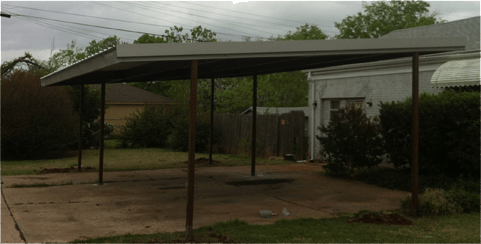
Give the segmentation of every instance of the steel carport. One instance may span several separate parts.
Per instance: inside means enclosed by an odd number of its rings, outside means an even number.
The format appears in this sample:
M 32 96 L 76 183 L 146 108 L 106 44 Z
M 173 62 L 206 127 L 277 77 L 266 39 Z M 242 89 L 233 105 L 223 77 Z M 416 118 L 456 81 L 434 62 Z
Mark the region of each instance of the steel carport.
M 467 42 L 465 37 L 461 38 L 414 38 L 392 39 L 319 40 L 299 41 L 257 42 L 166 43 L 152 44 L 125 44 L 114 47 L 80 61 L 72 65 L 41 78 L 42 86 L 102 84 L 102 101 L 99 169 L 99 184 L 102 184 L 104 139 L 103 135 L 105 83 L 158 81 L 191 79 L 190 104 L 188 187 L 186 218 L 186 239 L 192 240 L 194 180 L 196 106 L 197 96 L 197 78 L 210 79 L 253 75 L 256 82 L 256 75 L 350 64 L 355 63 L 369 62 L 413 56 L 413 127 L 412 164 L 413 184 L 412 193 L 413 207 L 417 209 L 418 181 L 418 148 L 419 144 L 418 121 L 418 93 L 419 55 L 464 50 Z M 255 153 L 253 153 L 251 174 L 255 175 Z M 254 96 L 253 113 L 253 123 L 255 123 L 256 111 L 256 100 Z M 255 148 L 255 125 L 253 127 L 253 148 Z M 79 145 L 79 167 L 81 162 L 81 149 Z M 257 87 L 254 81 L 253 93 L 256 94 Z

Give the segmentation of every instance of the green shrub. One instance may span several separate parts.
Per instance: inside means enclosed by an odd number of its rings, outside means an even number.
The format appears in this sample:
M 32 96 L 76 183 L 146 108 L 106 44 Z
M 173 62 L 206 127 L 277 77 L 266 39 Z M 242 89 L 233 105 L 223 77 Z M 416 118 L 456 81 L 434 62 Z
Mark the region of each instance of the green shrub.
M 461 188 L 454 187 L 446 193 L 448 198 L 453 203 L 460 207 L 461 211 L 461 212 L 465 213 L 476 212 L 480 212 L 480 196 L 479 192 L 473 193 Z
M 428 172 L 432 174 L 446 174 L 450 176 L 454 176 L 462 174 L 474 177 L 479 181 L 480 161 L 480 96 L 479 92 L 468 92 L 456 93 L 447 90 L 437 95 L 432 95 L 425 93 L 421 94 L 419 102 L 419 166 L 420 172 Z M 385 141 L 385 148 L 394 167 L 410 167 L 412 142 L 411 134 L 412 130 L 412 99 L 408 98 L 403 101 L 387 103 L 381 103 L 380 117 L 382 126 L 382 135 Z
M 101 93 L 100 89 L 92 89 L 90 85 L 84 85 L 84 95 L 82 109 L 82 125 L 82 146 L 84 149 L 95 148 L 95 149 L 99 148 L 100 119 L 101 109 Z M 79 113 L 80 103 L 80 94 L 81 96 L 80 86 L 68 86 L 68 90 L 73 102 L 73 110 Z M 104 136 L 108 137 L 113 131 L 110 124 L 105 123 L 104 130 Z M 77 149 L 79 145 L 74 145 L 71 149 Z M 106 108 L 108 107 L 106 104 Z
M 177 112 L 172 115 L 173 125 L 172 133 L 168 136 L 167 143 L 171 149 L 181 151 L 188 151 L 189 141 L 189 117 L 186 108 L 182 109 L 178 109 Z M 204 116 L 198 116 L 196 120 L 196 129 L 195 152 L 207 152 L 208 150 L 210 135 L 210 124 L 209 120 Z M 220 133 L 214 126 L 213 139 L 213 144 L 219 143 L 220 139 Z
M 381 128 L 377 117 L 371 121 L 362 110 L 353 106 L 349 106 L 339 110 L 339 115 L 332 120 L 327 127 L 323 126 L 318 128 L 324 136 L 316 136 L 323 146 L 322 154 L 323 158 L 328 164 L 324 167 L 327 171 L 336 172 L 353 171 L 355 168 L 376 166 L 383 161 L 381 157 L 384 153 L 382 139 L 380 135 Z
M 85 148 L 89 148 L 98 149 L 100 144 L 100 121 L 96 121 L 85 125 L 84 123 L 82 134 L 83 133 L 82 137 L 83 137 L 82 147 Z M 113 131 L 114 130 L 114 126 L 108 123 L 104 122 L 104 139 L 108 137 Z
M 172 126 L 171 119 L 161 110 L 155 110 L 146 106 L 142 112 L 137 111 L 127 118 L 125 125 L 120 127 L 120 134 L 118 135 L 119 147 L 124 148 L 139 148 L 152 147 L 165 148 L 167 145 L 167 138 L 172 131 Z
M 419 195 L 418 202 L 417 216 L 436 216 L 441 215 L 456 214 L 464 212 L 461 207 L 451 201 L 443 189 L 435 189 L 427 188 L 425 192 Z M 412 203 L 410 195 L 401 202 L 403 211 L 410 215 L 414 214 L 412 207 Z
M 72 101 L 65 87 L 41 87 L 40 76 L 26 71 L 20 71 L 18 70 L 2 79 L 1 87 L 2 91 L 1 102 L 1 141 L 2 159 L 36 159 L 60 156 L 64 152 L 69 149 L 69 145 L 75 144 L 78 136 L 78 116 L 72 109 Z

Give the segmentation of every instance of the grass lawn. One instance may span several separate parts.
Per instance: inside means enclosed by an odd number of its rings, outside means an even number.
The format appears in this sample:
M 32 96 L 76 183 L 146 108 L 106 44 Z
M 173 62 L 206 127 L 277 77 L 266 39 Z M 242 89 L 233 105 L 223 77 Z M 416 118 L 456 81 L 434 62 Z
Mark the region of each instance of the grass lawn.
M 104 171 L 119 171 L 142 170 L 177 168 L 188 166 L 182 162 L 188 161 L 188 152 L 177 152 L 167 149 L 151 148 L 129 149 L 115 149 L 115 140 L 106 140 L 104 154 Z M 74 150 L 69 157 L 56 159 L 40 160 L 8 161 L 2 159 L 1 166 L 1 176 L 14 175 L 35 175 L 44 168 L 65 168 L 78 165 L 78 158 Z M 251 164 L 251 160 L 250 156 L 222 154 L 213 154 L 213 160 L 219 161 L 222 166 L 247 166 Z M 98 169 L 99 159 L 99 150 L 89 149 L 82 151 L 82 163 L 83 167 L 90 166 Z M 256 164 L 260 165 L 290 164 L 293 161 L 275 160 L 271 160 L 257 157 Z M 209 155 L 205 153 L 196 153 L 196 158 L 204 157 L 208 158 Z
M 194 231 L 194 239 L 205 242 L 219 242 L 218 235 L 227 236 L 230 242 L 253 243 L 379 243 L 480 243 L 480 213 L 475 213 L 468 214 L 411 219 L 415 222 L 415 226 L 393 226 L 370 224 L 348 223 L 352 216 L 347 214 L 334 218 L 314 219 L 280 220 L 271 225 L 250 225 L 243 221 L 235 220 L 202 227 Z M 166 242 L 179 239 L 184 237 L 184 232 L 176 232 L 174 233 L 160 233 L 141 235 L 128 235 L 71 241 L 77 243 L 127 243 L 135 241 L 148 242 L 155 239 L 159 242 Z

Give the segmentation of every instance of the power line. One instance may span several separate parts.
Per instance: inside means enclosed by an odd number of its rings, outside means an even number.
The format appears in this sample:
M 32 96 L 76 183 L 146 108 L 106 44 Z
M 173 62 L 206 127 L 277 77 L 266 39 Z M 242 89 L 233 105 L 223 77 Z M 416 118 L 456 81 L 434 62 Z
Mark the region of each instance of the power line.
M 138 4 L 135 4 L 127 2 L 118 2 L 120 3 L 129 5 L 146 10 L 153 11 L 148 7 L 143 6 Z M 190 19 L 178 16 L 173 15 L 171 14 L 165 13 L 163 14 L 168 15 L 183 19 L 190 21 L 191 21 Z M 224 27 L 211 24 L 210 25 L 220 28 L 229 30 L 233 30 L 232 29 L 226 28 Z M 252 36 L 256 36 L 252 34 L 240 31 L 236 31 L 238 32 L 246 34 Z M 207 24 L 206 22 L 205 24 Z
M 85 31 L 95 33 L 102 35 L 111 36 L 111 35 L 104 33 L 100 32 L 87 29 L 85 29 L 81 28 L 66 24 L 61 23 L 61 25 L 64 25 L 70 28 L 72 28 Z M 118 37 L 122 39 L 126 39 L 134 41 L 136 39 L 129 38 L 124 36 L 118 35 Z M 26 17 L 29 18 L 31 17 Z
M 109 27 L 93 25 L 81 23 L 72 22 L 68 21 L 54 19 L 44 18 L 43 17 L 24 15 L 16 14 L 13 16 L 20 16 L 47 20 L 73 24 L 87 26 L 91 27 L 107 29 L 121 31 L 135 33 L 143 34 L 147 34 L 157 36 L 161 36 L 165 38 L 169 38 L 176 39 L 175 37 L 172 37 L 161 34 L 156 34 L 152 33 L 135 31 Z M 187 38 L 186 40 L 197 41 L 201 41 L 199 40 L 195 40 Z
M 164 21 L 166 20 L 162 19 L 152 16 L 144 14 L 141 14 L 131 11 L 119 8 L 107 5 L 97 2 L 91 2 L 93 3 L 108 7 L 123 11 L 133 14 L 139 15 L 143 17 L 147 17 Z M 217 34 L 221 34 L 231 36 L 235 36 L 242 37 L 247 35 L 242 35 L 226 33 L 222 32 L 214 32 Z M 192 27 L 194 26 L 190 26 L 186 25 L 186 27 L 194 28 Z M 251 37 L 253 37 L 252 35 Z
M 319 26 L 331 28 L 335 28 L 337 27 L 327 25 L 317 24 L 310 23 L 298 21 L 286 20 L 281 19 L 272 17 L 268 17 L 260 15 L 252 14 L 239 11 L 230 10 L 212 7 L 208 7 L 200 4 L 195 4 L 191 2 L 182 2 L 184 3 L 196 5 L 208 8 L 212 8 L 221 10 L 235 12 L 244 14 L 252 15 L 265 18 L 274 19 L 285 21 L 296 22 L 304 24 L 307 24 Z M 262 20 L 263 23 L 268 23 L 281 26 L 285 26 L 297 28 L 298 26 L 289 25 L 281 24 L 273 22 Z M 232 17 L 236 17 L 238 16 L 226 15 Z M 248 19 L 244 16 L 242 16 L 243 19 Z M 252 21 L 258 21 L 260 20 L 256 20 L 252 19 Z M 211 13 L 214 14 L 219 14 L 217 13 Z M 159 4 L 161 3 L 155 2 Z M 328 32 L 330 31 L 325 31 Z
M 244 12 L 232 10 L 230 10 L 219 8 L 209 6 L 209 7 L 199 4 L 195 4 L 191 2 L 182 2 L 188 4 L 195 5 L 207 8 L 217 9 L 227 11 L 235 12 L 240 13 L 245 15 L 245 14 L 259 17 L 266 18 L 274 19 L 284 21 L 299 23 L 305 24 L 305 22 L 297 21 L 290 20 L 277 18 L 273 17 L 268 17 L 260 15 Z M 306 23 L 308 24 L 313 25 L 315 24 L 309 23 Z M 331 26 L 327 26 L 325 27 L 329 27 Z M 320 26 L 322 26 L 321 24 Z
M 257 31 L 263 31 L 258 29 L 249 28 L 244 25 L 243 25 L 238 21 L 233 21 L 224 19 L 220 20 L 217 18 L 212 18 L 200 15 L 199 15 L 188 13 L 181 11 L 175 11 L 175 12 L 198 17 L 214 20 L 221 22 L 229 23 L 236 26 L 240 26 L 240 27 L 249 29 Z M 164 3 L 159 3 L 151 1 L 146 1 L 156 4 L 160 4 L 166 6 L 170 6 L 175 8 L 188 9 L 204 13 L 216 14 L 217 13 L 208 12 L 200 10 L 182 7 Z M 275 29 L 285 31 L 285 29 L 273 28 L 274 27 L 259 26 L 258 24 L 258 27 L 266 29 Z M 160 9 L 164 9 L 160 7 L 156 7 L 148 6 L 151 8 Z M 244 18 L 240 18 L 245 20 L 254 21 L 252 20 L 246 19 Z M 225 14 L 224 14 L 225 16 L 230 16 Z M 272 35 L 274 34 L 272 33 L 268 33 Z M 137 3 L 135 3 L 139 5 L 141 4 Z M 143 5 L 141 5 L 146 7 L 148 7 L 144 5 Z M 219 14 L 222 15 L 224 15 L 223 14 Z
M 23 7 L 7 4 L 3 4 L 5 5 L 12 6 L 16 8 L 21 8 L 34 10 L 50 12 L 63 14 L 79 16 L 83 17 L 87 17 L 101 19 L 115 21 L 123 22 L 128 23 L 140 24 L 153 26 L 164 27 L 168 27 L 170 26 L 159 25 L 147 23 L 131 21 L 129 21 L 118 19 L 113 19 L 109 18 L 86 15 L 71 13 L 57 11 L 41 9 L 25 7 Z
M 64 32 L 72 34 L 81 36 L 87 38 L 99 40 L 100 40 L 103 38 L 92 35 L 67 29 L 63 27 L 61 27 L 46 23 L 35 20 L 28 19 L 27 17 L 18 16 L 17 14 L 10 12 L 8 12 L 14 16 L 17 16 L 21 19 L 25 21 L 31 22 L 35 24 L 58 30 Z
M 176 6 L 174 5 L 166 4 L 163 2 L 155 2 L 153 3 L 159 4 L 173 6 L 173 7 L 189 9 L 197 11 L 204 11 L 202 10 L 189 8 Z M 222 14 L 218 13 L 207 12 L 207 13 L 212 14 L 231 17 L 237 18 L 237 16 L 230 15 L 226 14 Z M 261 21 L 264 23 L 268 23 L 285 27 L 287 26 L 285 25 L 273 22 L 265 21 Z M 259 20 L 252 19 L 248 19 L 244 17 L 243 18 L 243 19 L 253 21 L 257 21 Z M 296 27 L 294 26 L 288 26 L 291 27 Z M 269 28 L 271 27 L 267 27 L 265 28 Z M 283 31 L 285 30 L 283 29 L 282 29 Z M 185 3 L 187 2 L 182 2 Z M 280 28 L 279 30 L 281 30 Z

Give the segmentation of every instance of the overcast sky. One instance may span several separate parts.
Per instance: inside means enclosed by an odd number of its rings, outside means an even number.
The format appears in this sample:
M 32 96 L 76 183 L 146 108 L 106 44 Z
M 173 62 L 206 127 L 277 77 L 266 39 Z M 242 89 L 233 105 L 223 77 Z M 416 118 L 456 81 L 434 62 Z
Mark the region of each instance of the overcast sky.
M 333 36 L 339 33 L 333 22 L 341 22 L 345 17 L 363 12 L 362 1 L 305 1 L 263 2 L 253 1 L 236 3 L 231 1 L 213 2 L 200 1 L 184 2 L 177 1 L 145 2 L 135 1 L 125 2 L 102 1 L 80 2 L 58 1 L 35 1 L 31 2 L 9 1 L 1 1 L 1 11 L 11 13 L 60 20 L 61 22 L 29 17 L 12 16 L 11 18 L 0 18 L 1 24 L 1 62 L 8 61 L 20 56 L 26 51 L 30 52 L 36 58 L 46 60 L 50 56 L 51 50 L 66 49 L 71 40 L 76 40 L 78 47 L 86 47 L 90 41 L 97 40 L 116 35 L 124 41 L 131 43 L 144 33 L 163 34 L 166 29 L 175 25 L 183 27 L 188 30 L 195 26 L 200 25 L 217 33 L 217 38 L 223 40 L 242 41 L 241 36 L 261 37 L 266 38 L 285 34 L 289 31 L 295 31 L 297 27 L 306 23 L 316 25 L 326 34 Z M 463 19 L 480 15 L 480 1 L 427 1 L 431 4 L 430 13 L 437 11 L 443 20 L 452 21 Z M 116 30 L 112 30 L 74 24 L 75 23 L 93 25 L 139 32 L 135 33 Z M 119 19 L 127 22 L 113 21 L 99 18 Z M 97 18 L 76 15 L 83 15 L 101 17 Z

